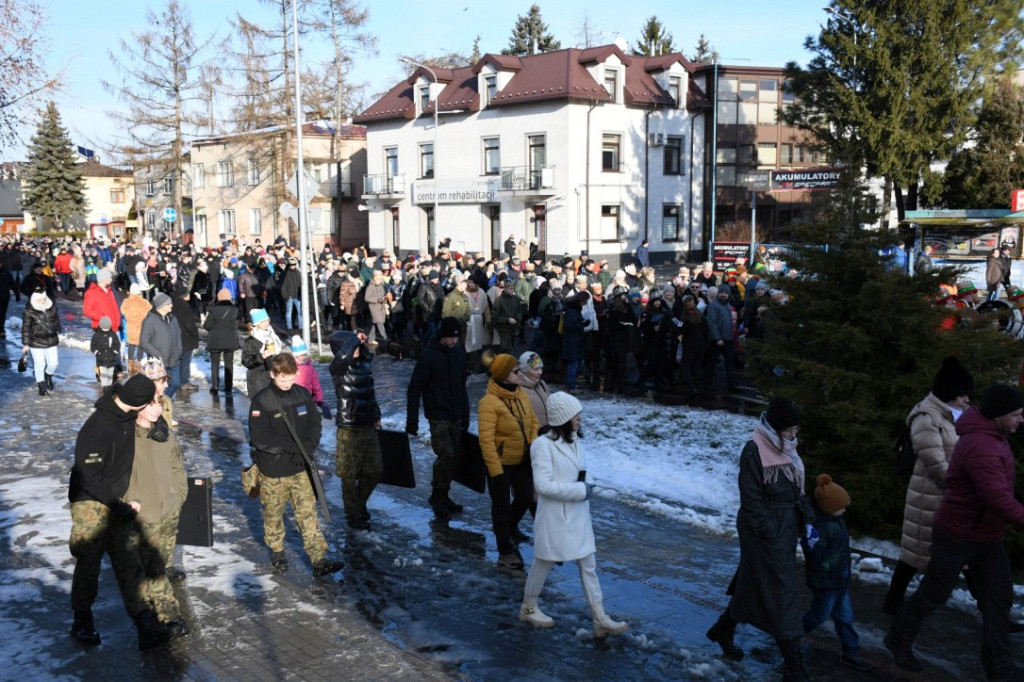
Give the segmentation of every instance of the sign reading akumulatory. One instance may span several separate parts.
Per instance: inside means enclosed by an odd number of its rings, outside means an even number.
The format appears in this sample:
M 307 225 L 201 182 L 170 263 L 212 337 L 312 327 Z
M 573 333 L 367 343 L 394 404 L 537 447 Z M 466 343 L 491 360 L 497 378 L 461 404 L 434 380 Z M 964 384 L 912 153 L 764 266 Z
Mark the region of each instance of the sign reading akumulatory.
M 772 190 L 811 190 L 832 189 L 836 187 L 841 173 L 838 169 L 821 168 L 817 169 L 795 170 L 771 170 L 771 184 Z

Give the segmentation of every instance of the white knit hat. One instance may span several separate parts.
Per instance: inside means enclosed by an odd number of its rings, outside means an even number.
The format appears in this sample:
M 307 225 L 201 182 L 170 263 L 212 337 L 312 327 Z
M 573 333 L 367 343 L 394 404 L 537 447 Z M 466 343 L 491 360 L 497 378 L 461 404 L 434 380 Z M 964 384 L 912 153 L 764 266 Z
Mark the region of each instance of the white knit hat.
M 563 392 L 557 392 L 550 395 L 547 402 L 548 421 L 551 426 L 560 426 L 567 423 L 582 411 L 581 403 L 571 394 Z

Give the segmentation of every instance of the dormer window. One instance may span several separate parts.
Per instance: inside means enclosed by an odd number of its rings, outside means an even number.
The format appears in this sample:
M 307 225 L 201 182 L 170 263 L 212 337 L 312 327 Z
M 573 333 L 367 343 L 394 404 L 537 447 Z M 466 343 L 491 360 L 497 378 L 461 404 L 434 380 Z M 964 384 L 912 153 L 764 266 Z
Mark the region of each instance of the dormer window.
M 604 86 L 610 97 L 610 101 L 613 103 L 617 103 L 618 79 L 618 71 L 612 68 L 606 68 L 604 72 Z
M 420 87 L 420 107 L 421 111 L 426 111 L 429 105 L 430 101 L 430 85 L 428 84 Z
M 497 90 L 497 79 L 496 75 L 485 76 L 485 87 L 486 99 L 485 104 L 488 105 L 494 100 Z
M 675 75 L 670 75 L 668 78 L 668 93 L 673 99 L 678 107 L 681 103 L 682 97 L 682 80 L 681 76 Z

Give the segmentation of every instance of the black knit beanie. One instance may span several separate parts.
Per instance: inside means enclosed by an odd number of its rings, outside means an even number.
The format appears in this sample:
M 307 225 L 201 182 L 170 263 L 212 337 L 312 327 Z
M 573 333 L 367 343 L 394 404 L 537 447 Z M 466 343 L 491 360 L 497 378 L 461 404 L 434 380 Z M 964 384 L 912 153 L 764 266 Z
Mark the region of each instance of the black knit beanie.
M 1010 386 L 1003 384 L 993 384 L 984 390 L 980 410 L 987 419 L 994 419 L 1024 407 L 1024 401 L 1019 392 Z
M 800 424 L 800 416 L 795 405 L 790 399 L 782 397 L 776 397 L 771 399 L 766 413 L 766 420 L 771 427 L 776 433 L 780 433 L 785 430 Z

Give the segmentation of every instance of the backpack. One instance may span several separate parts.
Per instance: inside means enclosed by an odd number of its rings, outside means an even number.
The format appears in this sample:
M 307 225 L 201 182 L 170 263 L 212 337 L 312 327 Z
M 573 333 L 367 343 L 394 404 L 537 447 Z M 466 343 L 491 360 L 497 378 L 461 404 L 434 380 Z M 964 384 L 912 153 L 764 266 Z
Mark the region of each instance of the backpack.
M 895 465 L 897 474 L 905 476 L 912 476 L 917 459 L 917 455 L 914 449 L 911 434 L 912 419 L 910 424 L 906 425 L 896 442 L 894 450 L 896 459 Z

